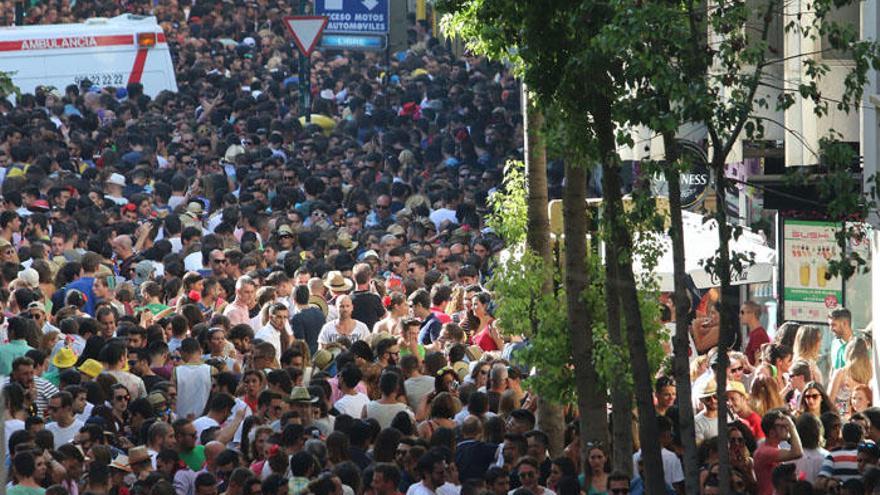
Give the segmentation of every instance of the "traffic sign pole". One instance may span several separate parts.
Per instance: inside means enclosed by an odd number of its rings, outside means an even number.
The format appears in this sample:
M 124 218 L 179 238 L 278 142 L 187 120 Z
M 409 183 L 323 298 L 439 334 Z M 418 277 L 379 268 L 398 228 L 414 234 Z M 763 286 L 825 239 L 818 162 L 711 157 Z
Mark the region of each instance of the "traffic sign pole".
M 299 72 L 300 104 L 300 116 L 305 117 L 306 123 L 311 123 L 311 113 L 310 109 L 311 103 L 310 58 L 301 53 L 299 54 Z
M 299 83 L 300 91 L 300 114 L 305 117 L 306 124 L 311 123 L 311 81 L 310 54 L 304 53 L 300 50 L 299 62 L 300 72 L 300 79 Z M 306 0 L 300 0 L 299 5 L 299 15 L 306 15 Z
M 299 63 L 300 115 L 305 118 L 306 123 L 311 123 L 311 110 L 310 55 L 316 46 L 328 21 L 328 17 L 300 15 L 298 16 L 288 16 L 284 18 L 285 27 L 291 35 L 300 52 Z M 305 0 L 301 0 L 299 6 L 300 13 L 304 13 L 306 6 Z

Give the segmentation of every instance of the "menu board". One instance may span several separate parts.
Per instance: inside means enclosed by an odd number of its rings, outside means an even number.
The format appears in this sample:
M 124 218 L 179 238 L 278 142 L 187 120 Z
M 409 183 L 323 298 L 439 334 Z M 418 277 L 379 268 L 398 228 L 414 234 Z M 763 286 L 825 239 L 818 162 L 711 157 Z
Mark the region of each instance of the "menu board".
M 783 262 L 783 298 L 784 320 L 792 320 L 804 322 L 827 322 L 828 311 L 843 304 L 843 282 L 840 276 L 831 277 L 828 271 L 829 261 L 840 256 L 840 250 L 834 234 L 841 228 L 841 224 L 833 222 L 785 219 L 783 226 L 783 241 L 781 246 Z

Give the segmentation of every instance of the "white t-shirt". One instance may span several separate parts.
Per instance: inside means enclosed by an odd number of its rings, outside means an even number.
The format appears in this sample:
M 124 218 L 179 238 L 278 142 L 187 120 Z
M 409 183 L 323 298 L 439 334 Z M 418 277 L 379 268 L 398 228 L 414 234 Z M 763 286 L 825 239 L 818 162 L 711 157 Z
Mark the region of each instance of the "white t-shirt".
M 376 401 L 370 401 L 366 407 L 366 418 L 371 418 L 376 419 L 382 429 L 390 427 L 393 420 L 398 413 L 405 412 L 414 420 L 415 418 L 413 412 L 407 405 L 399 403 L 387 404 L 383 404 Z
M 64 428 L 60 427 L 57 422 L 53 422 L 46 424 L 45 429 L 53 433 L 54 445 L 56 450 L 62 445 L 72 442 L 77 434 L 84 424 L 83 422 L 75 419 L 68 427 Z
M 207 416 L 201 416 L 193 421 L 193 425 L 196 431 L 196 439 L 199 444 L 200 442 L 201 435 L 204 430 L 214 427 L 219 427 L 220 425 L 217 421 Z
M 717 417 L 711 418 L 706 417 L 703 411 L 694 418 L 695 434 L 697 445 L 701 444 L 704 440 L 718 436 L 718 421 Z
M 370 401 L 369 397 L 365 394 L 359 392 L 354 395 L 344 395 L 334 404 L 336 409 L 342 414 L 348 415 L 354 418 L 361 418 L 364 408 Z
M 25 424 L 24 420 L 14 419 L 9 419 L 5 421 L 4 433 L 5 435 L 4 442 L 8 447 L 10 436 L 17 431 L 25 429 Z
M 420 481 L 420 482 L 414 484 L 409 487 L 405 495 L 436 495 L 435 491 L 425 486 L 424 483 Z
M 434 223 L 439 232 L 442 222 L 448 221 L 454 224 L 458 224 L 458 220 L 456 215 L 456 211 L 446 208 L 442 208 L 435 210 L 429 215 L 429 219 Z
M 281 345 L 280 332 L 273 327 L 271 323 L 269 323 L 258 330 L 253 339 L 258 339 L 272 344 L 276 352 L 276 359 L 280 362 L 282 352 L 281 349 Z M 293 336 L 289 328 L 285 328 L 289 336 Z M 289 323 L 286 323 L 285 327 L 289 326 Z
M 182 240 L 178 235 L 174 237 L 167 238 L 167 239 L 171 245 L 172 249 L 172 253 L 179 253 L 183 251 Z
M 664 480 L 667 485 L 673 486 L 677 483 L 684 481 L 684 475 L 681 463 L 677 456 L 672 452 L 662 447 L 661 451 L 661 455 L 664 472 Z M 634 472 L 638 472 L 638 462 L 641 456 L 641 450 L 632 455 Z
M 346 337 L 352 342 L 359 340 L 364 340 L 370 335 L 370 331 L 365 324 L 359 321 L 355 320 L 355 326 L 350 335 L 342 335 L 338 332 L 337 327 L 339 320 L 335 319 L 324 324 L 319 334 L 318 339 L 318 344 L 329 344 L 337 341 L 341 337 Z
M 422 375 L 422 376 L 410 378 L 405 381 L 405 387 L 407 400 L 411 409 L 415 411 L 419 408 L 423 399 L 435 389 L 435 380 L 433 377 Z
M 436 491 L 437 495 L 460 495 L 461 491 L 461 485 L 455 485 L 447 481 L 447 482 L 440 486 Z
M 184 258 L 185 269 L 188 271 L 199 271 L 205 269 L 203 265 L 203 259 L 201 251 L 196 251 L 191 253 Z
M 542 495 L 555 495 L 557 494 L 553 491 L 547 488 L 543 487 L 540 487 L 543 491 Z M 518 489 L 513 489 L 508 492 L 508 495 L 513 495 L 513 493 Z

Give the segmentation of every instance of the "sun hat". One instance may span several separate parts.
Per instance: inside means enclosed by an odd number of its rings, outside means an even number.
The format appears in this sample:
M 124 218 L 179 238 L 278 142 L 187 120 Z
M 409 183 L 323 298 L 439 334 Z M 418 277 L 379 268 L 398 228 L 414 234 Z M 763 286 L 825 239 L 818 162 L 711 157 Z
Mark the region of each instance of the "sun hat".
M 137 446 L 129 449 L 128 454 L 128 461 L 129 465 L 137 464 L 140 462 L 150 461 L 151 458 L 145 446 Z
M 78 358 L 72 349 L 68 347 L 62 347 L 52 359 L 52 364 L 59 369 L 66 369 L 74 366 Z
M 124 187 L 126 186 L 126 182 L 125 177 L 121 174 L 117 173 L 113 173 L 106 179 L 105 183 L 112 184 Z
M 167 403 L 167 399 L 163 393 L 158 391 L 156 391 L 149 394 L 147 398 L 150 403 L 154 408 Z
M 744 397 L 748 397 L 748 395 L 743 384 L 741 382 L 733 380 L 729 380 L 727 384 L 726 392 L 729 393 L 733 392 L 738 393 L 744 396 Z
M 353 286 L 353 282 L 343 276 L 341 272 L 336 270 L 328 272 L 323 281 L 324 286 L 335 292 L 346 292 L 351 290 Z
M 368 250 L 358 256 L 358 261 L 363 261 L 369 258 L 374 258 L 379 261 L 379 256 L 377 252 L 374 250 Z
M 387 233 L 396 237 L 405 235 L 405 231 L 404 227 L 398 224 L 393 224 L 388 227 L 386 231 Z
M 287 399 L 287 402 L 298 402 L 315 403 L 318 401 L 318 397 L 313 397 L 311 395 L 306 387 L 298 386 L 294 387 L 290 395 Z
M 92 378 L 96 378 L 103 370 L 103 365 L 95 359 L 88 358 L 79 366 L 78 370 L 82 373 Z
M 716 380 L 712 379 L 705 385 L 704 389 L 700 395 L 700 399 L 708 398 L 716 395 L 717 391 L 717 385 Z
M 112 468 L 127 472 L 131 472 L 130 462 L 128 456 L 120 454 L 115 457 L 109 466 L 111 468 Z
M 359 242 L 353 241 L 348 231 L 343 229 L 338 232 L 336 242 L 339 247 L 347 251 L 353 251 L 357 249 Z
M 312 362 L 313 366 L 319 370 L 323 371 L 329 367 L 333 363 L 334 357 L 332 353 L 326 349 L 319 349 L 312 358 Z

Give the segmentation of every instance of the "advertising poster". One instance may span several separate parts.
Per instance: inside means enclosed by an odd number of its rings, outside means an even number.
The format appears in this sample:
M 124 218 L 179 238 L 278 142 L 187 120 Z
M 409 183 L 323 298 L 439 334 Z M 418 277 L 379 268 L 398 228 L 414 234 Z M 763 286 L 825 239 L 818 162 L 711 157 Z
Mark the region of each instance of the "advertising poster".
M 800 220 L 785 220 L 783 227 L 783 290 L 784 320 L 826 323 L 829 310 L 843 304 L 843 282 L 839 276 L 828 278 L 828 268 L 829 260 L 840 255 L 835 236 L 835 231 L 840 228 L 840 224 L 832 222 Z

